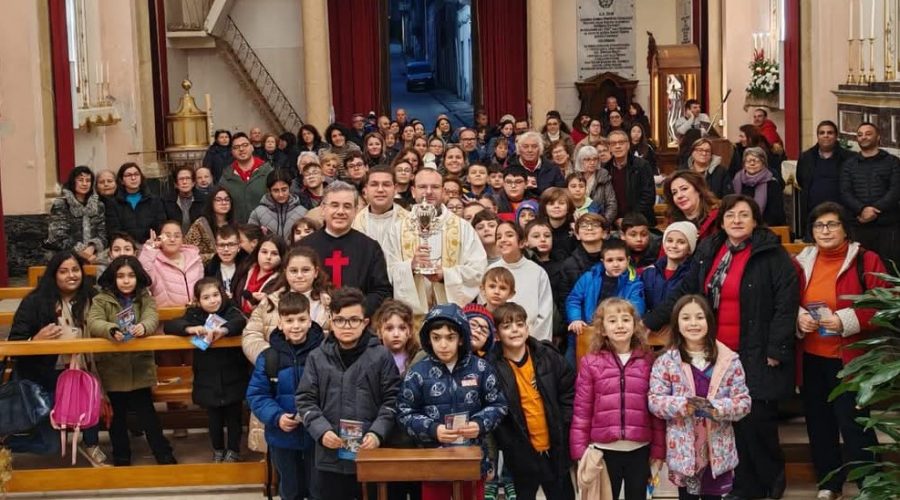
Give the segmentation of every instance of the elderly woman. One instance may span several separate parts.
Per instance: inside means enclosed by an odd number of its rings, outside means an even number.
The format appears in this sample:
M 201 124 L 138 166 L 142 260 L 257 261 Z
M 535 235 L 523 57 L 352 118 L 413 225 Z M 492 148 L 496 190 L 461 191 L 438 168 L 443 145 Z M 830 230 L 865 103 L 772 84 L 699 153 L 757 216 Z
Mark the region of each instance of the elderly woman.
M 777 236 L 766 228 L 760 209 L 752 197 L 741 195 L 728 195 L 722 200 L 717 220 L 720 231 L 700 243 L 694 255 L 695 262 L 676 293 L 672 294 L 665 302 L 645 315 L 642 322 L 652 330 L 659 330 L 668 322 L 675 302 L 681 295 L 701 293 L 707 297 L 716 313 L 717 339 L 739 354 L 752 400 L 752 408 L 749 415 L 734 425 L 739 464 L 735 471 L 733 495 L 738 498 L 781 498 L 785 488 L 785 461 L 778 437 L 777 410 L 778 400 L 792 397 L 794 390 L 794 338 L 800 301 L 799 282 L 796 269 Z
M 93 287 L 84 279 L 83 260 L 69 249 L 56 254 L 49 259 L 46 271 L 35 289 L 24 298 L 15 313 L 8 340 L 56 340 L 89 337 L 86 330 L 86 318 L 94 294 Z M 41 385 L 50 396 L 49 400 L 52 404 L 58 376 L 70 360 L 70 355 L 36 355 L 17 358 L 14 371 L 20 378 L 29 380 Z M 47 454 L 58 453 L 60 444 L 59 433 L 52 429 L 49 420 L 45 420 L 28 436 L 8 436 L 7 445 L 14 451 Z M 95 466 L 102 466 L 106 460 L 106 456 L 99 446 L 98 434 L 99 426 L 83 430 L 83 444 L 78 451 Z M 82 360 L 82 369 L 86 363 Z
M 187 232 L 190 227 L 201 215 L 207 198 L 196 187 L 196 173 L 191 165 L 183 165 L 176 168 L 173 177 L 174 189 L 170 190 L 163 199 L 165 210 L 166 219 L 180 221 L 182 225 L 183 232 Z
M 746 195 L 752 197 L 760 208 L 765 223 L 770 226 L 781 226 L 786 224 L 783 189 L 782 185 L 767 166 L 767 154 L 762 148 L 752 147 L 745 149 L 743 155 L 743 167 L 734 177 L 732 181 L 733 193 Z
M 703 176 L 708 188 L 717 198 L 721 199 L 726 195 L 734 192 L 731 180 L 727 172 L 727 168 L 723 165 L 721 156 L 713 154 L 713 148 L 712 143 L 709 139 L 701 138 L 692 143 L 690 155 L 684 165 L 680 168 L 695 172 Z
M 190 227 L 185 236 L 185 242 L 198 248 L 204 265 L 216 254 L 216 243 L 215 239 L 217 232 L 220 227 L 234 223 L 234 211 L 230 194 L 224 187 L 216 187 L 206 200 L 201 215 Z
M 549 153 L 549 157 L 553 165 L 559 169 L 564 176 L 574 172 L 574 168 L 571 157 L 570 150 L 564 141 L 555 141 L 550 144 L 548 149 Z
M 694 224 L 698 230 L 698 243 L 718 231 L 717 221 L 719 200 L 715 196 L 708 188 L 702 174 L 688 170 L 683 170 L 675 172 L 664 180 L 663 193 L 666 205 L 668 222 L 688 221 Z
M 120 167 L 117 174 L 118 189 L 114 197 L 107 200 L 106 205 L 106 230 L 108 235 L 118 232 L 124 232 L 132 236 L 137 242 L 142 243 L 149 239 L 151 235 L 151 231 L 155 231 L 165 220 L 165 209 L 161 200 L 147 191 L 144 182 L 144 177 L 140 168 L 136 163 L 128 162 Z
M 836 499 L 840 497 L 848 470 L 841 467 L 849 461 L 874 461 L 874 454 L 864 449 L 878 444 L 873 430 L 866 430 L 858 422 L 859 417 L 868 417 L 868 410 L 858 408 L 855 403 L 856 393 L 846 391 L 832 401 L 828 396 L 840 382 L 839 370 L 864 351 L 849 348 L 850 344 L 863 339 L 876 329 L 871 322 L 875 310 L 854 308 L 849 296 L 863 293 L 867 289 L 891 286 L 872 273 L 886 273 L 885 268 L 878 255 L 851 241 L 848 231 L 850 218 L 843 207 L 833 202 L 825 202 L 812 209 L 808 220 L 816 245 L 805 249 L 795 258 L 801 268 L 801 303 L 797 326 L 798 335 L 801 339 L 803 400 L 806 424 L 817 481 L 820 486 L 819 499 Z M 837 469 L 841 471 L 825 481 L 827 475 Z M 843 437 L 843 461 L 840 441 Z
M 594 201 L 607 220 L 615 220 L 617 213 L 617 202 L 609 173 L 606 169 L 600 168 L 601 160 L 598 150 L 593 146 L 588 145 L 581 148 L 577 153 L 574 167 L 575 171 L 583 173 L 585 178 L 587 196 Z
M 44 248 L 52 252 L 63 250 L 73 250 L 88 262 L 94 263 L 106 244 L 105 207 L 98 195 L 93 192 L 94 175 L 88 166 L 78 166 L 73 169 L 59 197 L 54 200 L 51 206 L 48 224 L 48 237 L 44 244 Z
M 100 196 L 101 200 L 105 202 L 106 199 L 115 195 L 118 185 L 117 187 L 116 173 L 108 169 L 103 169 L 96 173 L 95 188 L 96 193 Z
M 565 175 L 548 160 L 543 157 L 543 141 L 541 135 L 534 131 L 528 131 L 518 136 L 516 143 L 516 150 L 518 155 L 516 163 L 526 169 L 529 173 L 528 186 L 532 192 L 532 196 L 538 196 L 546 189 L 550 187 L 565 187 Z

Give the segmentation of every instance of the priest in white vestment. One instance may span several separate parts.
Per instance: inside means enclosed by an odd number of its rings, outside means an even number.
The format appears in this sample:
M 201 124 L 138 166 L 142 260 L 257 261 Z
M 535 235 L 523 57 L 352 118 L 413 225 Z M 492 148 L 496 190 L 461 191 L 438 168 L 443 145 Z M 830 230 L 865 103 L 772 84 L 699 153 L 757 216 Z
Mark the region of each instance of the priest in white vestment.
M 379 166 L 370 169 L 365 180 L 363 196 L 367 203 L 357 214 L 351 227 L 365 234 L 379 243 L 382 250 L 386 252 L 388 237 L 398 237 L 399 233 L 395 229 L 398 220 L 408 217 L 410 212 L 394 202 L 396 187 L 394 176 L 390 167 L 384 166 Z
M 416 315 L 425 315 L 432 305 L 452 302 L 462 307 L 475 299 L 478 295 L 482 277 L 487 267 L 486 253 L 473 227 L 463 219 L 453 214 L 441 203 L 443 194 L 442 177 L 435 169 L 422 169 L 416 174 L 412 189 L 416 201 L 423 200 L 439 208 L 435 231 L 428 239 L 428 245 L 421 245 L 419 233 L 413 215 L 399 220 L 395 226 L 398 237 L 387 238 L 385 250 L 389 276 L 394 288 L 394 298 L 410 305 Z M 415 267 L 432 265 L 437 269 L 434 274 L 424 275 L 415 273 Z

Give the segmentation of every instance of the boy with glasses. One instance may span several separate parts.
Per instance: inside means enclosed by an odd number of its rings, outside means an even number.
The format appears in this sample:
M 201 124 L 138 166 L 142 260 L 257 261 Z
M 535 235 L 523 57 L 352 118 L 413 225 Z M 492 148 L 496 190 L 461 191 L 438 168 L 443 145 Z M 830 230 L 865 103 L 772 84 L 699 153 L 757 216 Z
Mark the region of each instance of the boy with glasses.
M 332 334 L 324 340 L 321 346 L 309 355 L 297 392 L 296 402 L 299 416 L 304 426 L 316 443 L 316 474 L 320 498 L 339 500 L 362 499 L 362 493 L 356 477 L 355 453 L 360 449 L 373 449 L 381 446 L 393 427 L 396 401 L 400 383 L 399 372 L 391 354 L 367 328 L 369 321 L 365 314 L 365 298 L 361 291 L 351 288 L 342 288 L 332 293 L 330 306 Z

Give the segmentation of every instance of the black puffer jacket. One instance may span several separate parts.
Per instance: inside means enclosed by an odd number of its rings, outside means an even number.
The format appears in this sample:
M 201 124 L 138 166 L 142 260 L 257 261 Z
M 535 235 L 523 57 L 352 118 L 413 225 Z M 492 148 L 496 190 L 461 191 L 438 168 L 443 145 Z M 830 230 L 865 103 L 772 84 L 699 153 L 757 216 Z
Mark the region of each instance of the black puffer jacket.
M 797 166 L 796 178 L 801 190 L 798 191 L 800 204 L 799 209 L 801 230 L 797 231 L 801 234 L 805 235 L 809 233 L 808 224 L 806 219 L 809 213 L 814 207 L 809 204 L 810 191 L 813 185 L 822 182 L 828 182 L 821 179 L 815 172 L 816 162 L 819 156 L 819 146 L 815 145 L 802 153 L 798 159 Z M 840 192 L 840 172 L 843 167 L 843 163 L 854 154 L 853 152 L 836 145 L 833 151 L 833 156 L 835 159 L 838 169 L 838 178 L 837 185 L 833 187 L 835 191 Z
M 643 159 L 627 155 L 625 195 L 628 211 L 643 214 L 654 228 L 656 217 L 654 211 L 656 196 L 655 180 L 651 166 Z M 614 164 L 615 159 L 612 159 L 603 166 L 612 176 L 612 169 L 616 168 Z M 622 209 L 624 200 L 617 200 L 618 206 L 618 218 L 626 215 Z
M 225 169 L 231 166 L 234 161 L 234 157 L 232 155 L 230 146 L 223 146 L 215 142 L 209 147 L 203 160 L 202 164 L 210 169 L 215 183 L 217 183 Z
M 163 200 L 165 211 L 166 219 L 173 220 L 180 222 L 182 221 L 183 212 L 181 207 L 178 203 L 178 194 L 176 190 L 171 190 Z M 201 216 L 206 200 L 206 196 L 196 188 L 193 189 L 193 200 L 188 210 L 190 223 L 192 224 Z M 190 226 L 189 224 L 187 228 L 182 228 L 185 235 Z
M 900 159 L 880 149 L 877 155 L 867 158 L 859 154 L 852 155 L 843 165 L 840 175 L 840 186 L 844 206 L 855 216 L 859 215 L 863 208 L 867 206 L 873 206 L 881 211 L 877 219 L 870 224 L 878 226 L 888 226 L 896 224 L 900 219 L 900 211 L 897 206 L 900 201 Z
M 204 408 L 224 406 L 244 401 L 251 368 L 240 347 L 226 348 L 212 348 L 194 351 L 193 366 L 194 378 L 192 396 L 194 402 Z M 189 307 L 182 318 L 165 322 L 164 329 L 165 334 L 190 335 L 184 332 L 188 327 L 204 325 L 209 314 L 198 307 Z M 228 332 L 227 336 L 240 336 L 246 324 L 246 319 L 239 309 L 227 298 L 216 314 L 228 322 L 223 326 Z
M 738 353 L 746 374 L 746 381 L 753 399 L 772 400 L 790 397 L 793 393 L 794 381 L 794 359 L 796 323 L 800 298 L 798 273 L 788 253 L 782 248 L 779 238 L 766 228 L 757 228 L 750 237 L 751 254 L 741 278 L 740 336 Z M 716 265 L 715 257 L 728 238 L 723 230 L 702 241 L 694 254 L 692 265 L 677 292 L 672 294 L 665 302 L 643 317 L 644 324 L 652 330 L 657 330 L 668 323 L 675 301 L 685 294 L 706 294 L 705 281 Z M 767 366 L 767 357 L 781 362 L 776 368 Z
M 560 282 L 558 286 L 559 293 L 559 297 L 554 296 L 557 307 L 560 312 L 565 313 L 565 302 L 568 296 L 575 284 L 582 274 L 595 264 L 602 260 L 599 251 L 595 254 L 589 254 L 580 243 L 574 250 L 563 262 L 560 271 Z
M 131 235 L 138 243 L 142 244 L 149 238 L 150 230 L 158 231 L 161 225 L 166 219 L 164 204 L 160 199 L 144 191 L 141 199 L 133 210 L 126 198 L 125 190 L 119 189 L 114 196 L 106 199 L 106 226 L 107 234 L 111 235 L 118 231 L 126 232 Z
M 547 341 L 542 342 L 530 337 L 526 341 L 535 376 L 535 383 L 543 403 L 550 441 L 549 455 L 554 475 L 561 477 L 567 475 L 570 465 L 568 435 L 573 413 L 575 372 L 556 349 Z M 496 345 L 490 355 L 490 362 L 493 364 L 508 405 L 508 416 L 501 421 L 494 434 L 514 477 L 540 477 L 542 470 L 540 463 L 542 459 L 532 446 L 515 376 L 509 362 L 504 358 L 501 345 Z

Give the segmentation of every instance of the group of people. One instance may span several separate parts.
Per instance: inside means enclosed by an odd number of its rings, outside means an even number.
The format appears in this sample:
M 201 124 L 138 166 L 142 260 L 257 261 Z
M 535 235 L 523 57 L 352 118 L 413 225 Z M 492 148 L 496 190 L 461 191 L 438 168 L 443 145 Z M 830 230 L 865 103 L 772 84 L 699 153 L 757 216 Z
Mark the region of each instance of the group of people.
M 873 330 L 870 310 L 852 308 L 845 295 L 887 285 L 874 274 L 885 269 L 868 228 L 890 229 L 900 201 L 900 164 L 878 148 L 876 126 L 860 125 L 860 154 L 842 150 L 821 123 L 818 144 L 800 163 L 807 183 L 807 234 L 815 244 L 793 259 L 769 229 L 782 191 L 764 148 L 746 147 L 741 171 L 716 184 L 710 145 L 701 137 L 691 157 L 694 164 L 664 177 L 666 226 L 657 226 L 655 167 L 649 163 L 639 105 L 629 106 L 630 129 L 617 105 L 599 117 L 576 118 L 586 135 L 568 134 L 558 113 L 550 112 L 541 133 L 511 118 L 490 127 L 481 112 L 474 127 L 456 129 L 442 116 L 431 133 L 398 109 L 396 145 L 388 144 L 395 123 L 386 117 L 354 115 L 352 128 L 329 125 L 324 144 L 309 124 L 294 138 L 218 131 L 202 168 L 176 168 L 171 196 L 163 201 L 147 191 L 139 165 L 126 162 L 114 176 L 77 166 L 52 208 L 47 249 L 55 252 L 40 283 L 17 310 L 10 340 L 93 336 L 123 342 L 162 331 L 214 343 L 223 336 L 242 336 L 242 348 L 195 350 L 192 361 L 144 353 L 99 355 L 83 363 L 98 374 L 113 410 L 110 432 L 113 465 L 132 463 L 125 415 L 134 412 L 159 464 L 176 462 L 151 402 L 157 363 L 193 363 L 195 402 L 207 410 L 214 461 L 240 461 L 244 401 L 263 429 L 269 455 L 279 472 L 282 498 L 359 498 L 352 455 L 360 448 L 483 445 L 483 480 L 475 486 L 484 497 L 533 498 L 540 486 L 548 499 L 573 499 L 569 468 L 578 461 L 580 487 L 608 491 L 589 466 L 603 460 L 613 497 L 640 498 L 664 461 L 681 498 L 780 498 L 785 488 L 784 458 L 778 441 L 777 405 L 801 384 L 815 472 L 820 481 L 841 465 L 840 437 L 848 460 L 866 459 L 876 436 L 854 421 L 867 412 L 855 406 L 851 392 L 829 402 L 840 368 L 860 353 L 845 347 Z M 15 368 L 53 393 L 64 360 L 57 356 L 21 357 Z M 448 498 L 447 483 L 393 484 L 392 498 Z M 108 462 L 94 429 L 86 433 L 82 453 L 98 466 Z M 844 470 L 825 482 L 819 498 L 838 498 L 846 475 Z M 187 305 L 184 317 L 160 326 L 156 308 Z M 83 274 L 86 262 L 102 266 L 95 284 Z M 589 336 L 589 354 L 576 360 L 581 337 Z M 436 208 L 422 232 L 422 207 Z M 118 321 L 127 309 L 135 318 L 127 326 Z M 742 187 L 716 193 L 716 185 Z

